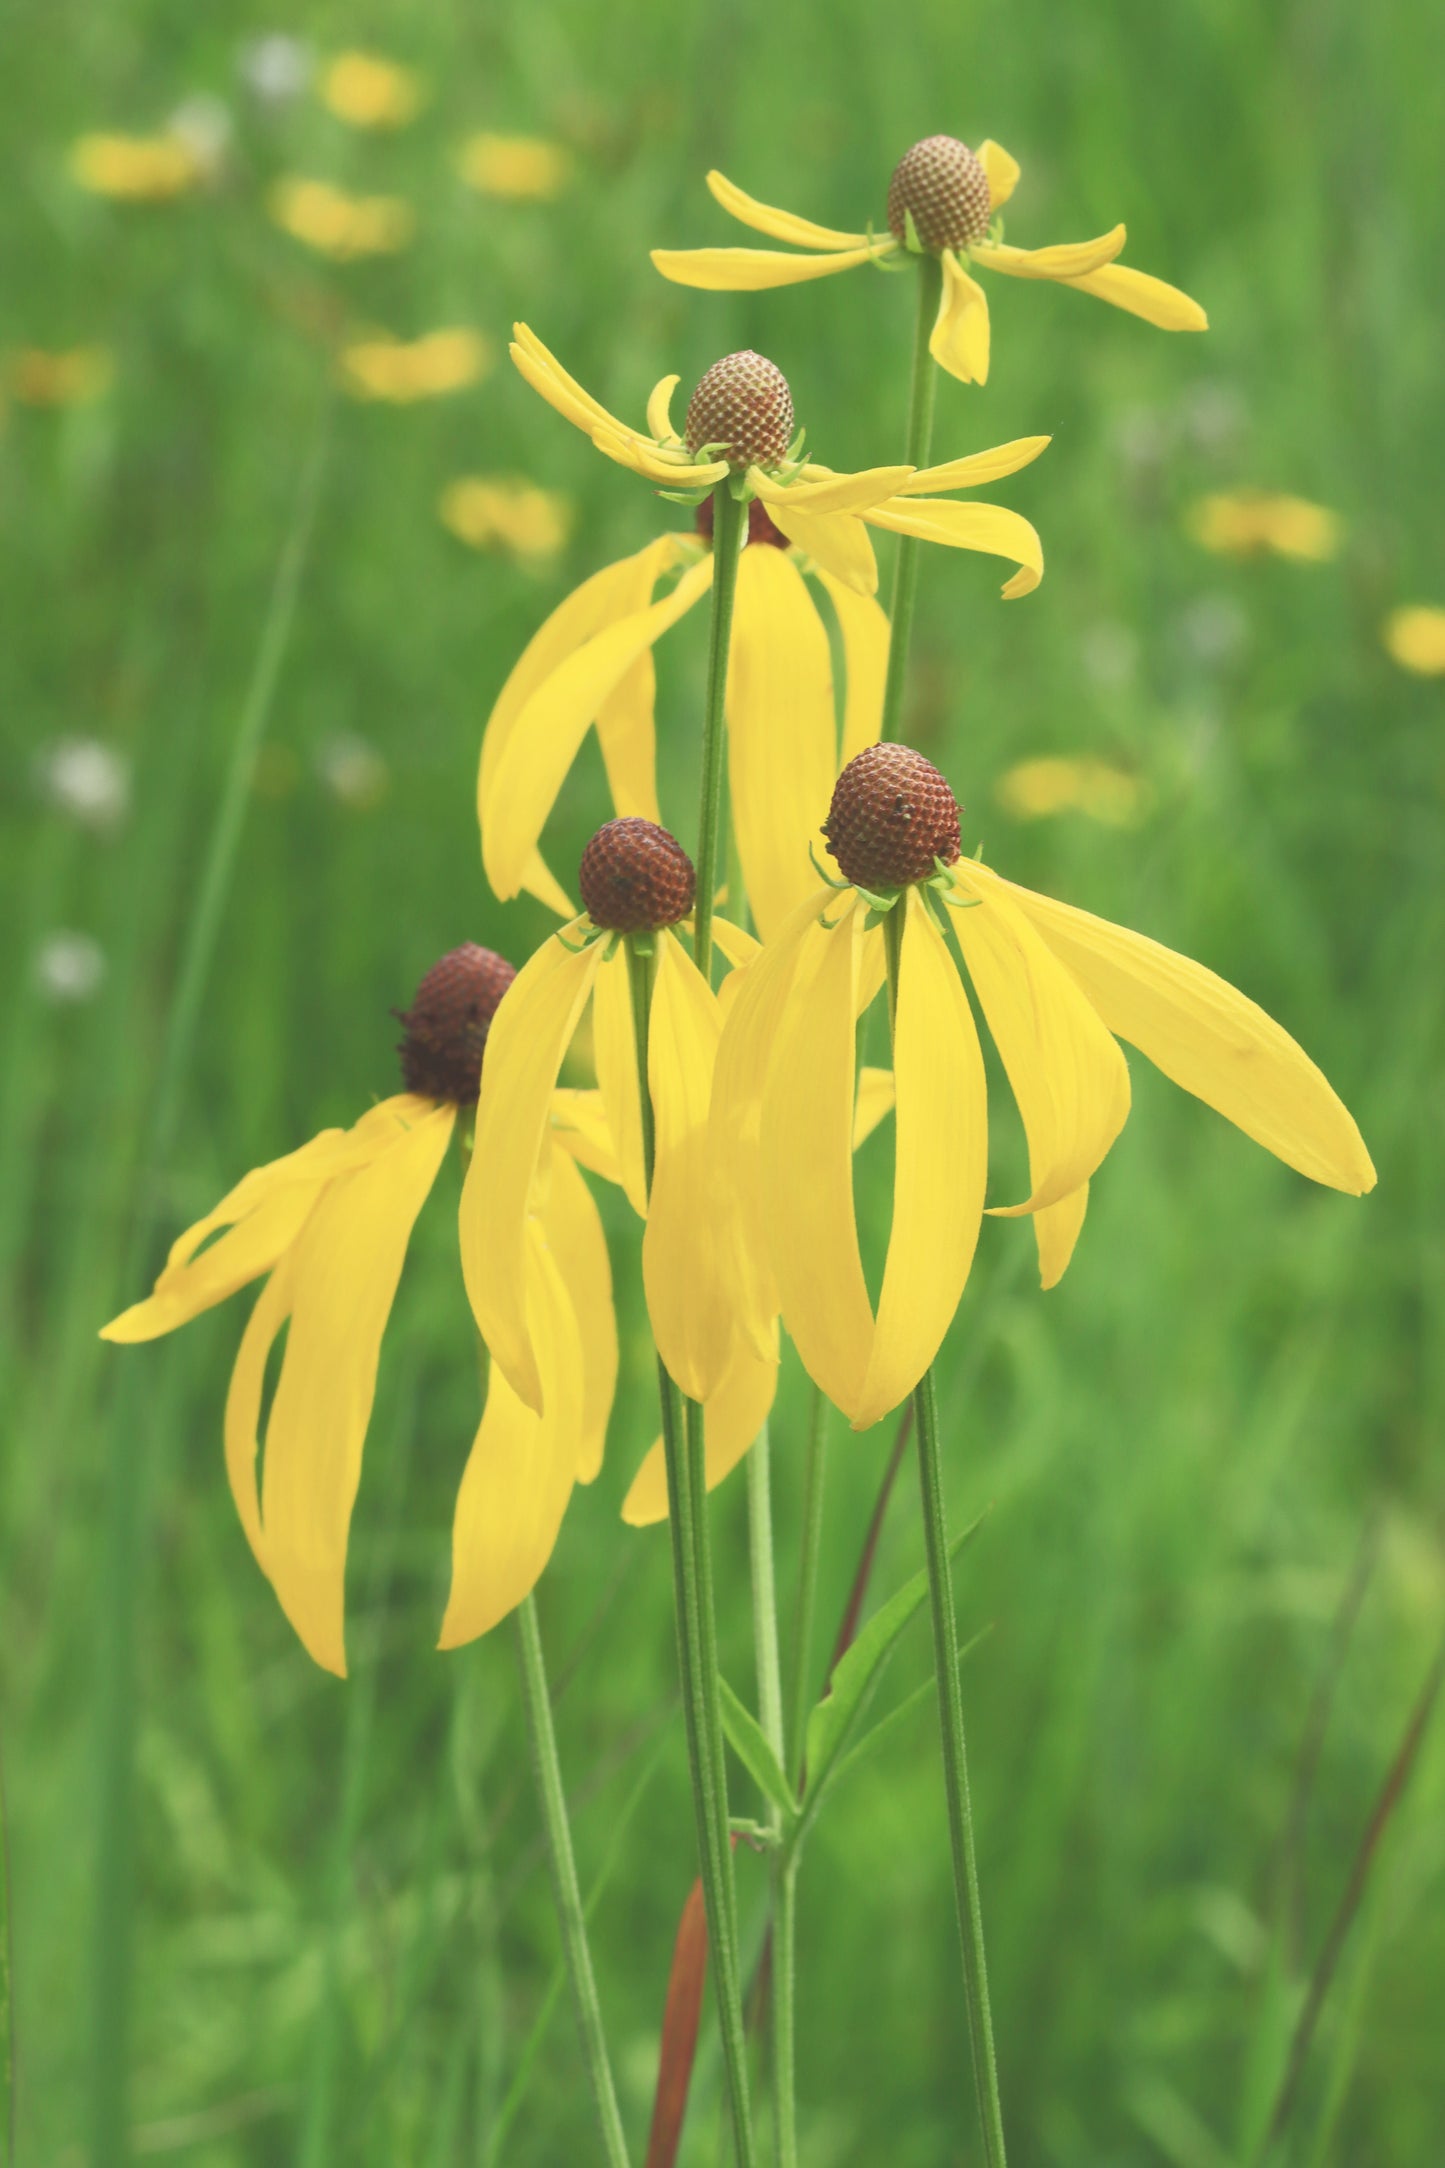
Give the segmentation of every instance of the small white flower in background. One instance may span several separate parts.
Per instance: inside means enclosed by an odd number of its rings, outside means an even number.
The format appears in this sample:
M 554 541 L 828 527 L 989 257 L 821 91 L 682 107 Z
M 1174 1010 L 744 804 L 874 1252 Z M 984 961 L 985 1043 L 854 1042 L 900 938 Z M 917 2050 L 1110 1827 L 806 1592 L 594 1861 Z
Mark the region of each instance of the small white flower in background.
M 242 47 L 238 63 L 241 76 L 247 87 L 262 104 L 277 106 L 292 102 L 306 90 L 314 72 L 314 57 L 310 48 L 301 41 L 285 33 L 275 32 L 250 40 Z
M 1221 454 L 1236 449 L 1242 436 L 1247 415 L 1244 401 L 1236 388 L 1218 381 L 1204 381 L 1193 386 L 1187 391 L 1181 403 L 1185 434 L 1197 449 L 1208 454 Z
M 1178 621 L 1179 636 L 1188 657 L 1205 669 L 1217 669 L 1235 660 L 1247 644 L 1249 628 L 1247 615 L 1239 602 L 1226 594 L 1208 594 L 1199 597 L 1184 609 Z
M 187 98 L 171 114 L 167 123 L 168 133 L 184 144 L 191 154 L 199 172 L 208 178 L 214 177 L 224 165 L 234 131 L 233 116 L 224 101 L 213 95 L 201 93 Z
M 1081 644 L 1081 659 L 1085 675 L 1099 691 L 1118 692 L 1128 686 L 1137 674 L 1139 646 L 1137 635 L 1128 627 L 1115 621 L 1102 620 L 1088 626 Z
M 384 799 L 390 786 L 390 769 L 384 757 L 366 740 L 352 733 L 340 733 L 323 742 L 316 755 L 317 771 L 324 786 L 338 802 L 352 810 L 370 810 Z
M 1132 481 L 1152 478 L 1163 463 L 1168 451 L 1171 432 L 1168 420 L 1158 409 L 1144 405 L 1131 405 L 1117 414 L 1112 425 L 1112 434 L 1117 455 Z
M 37 790 L 46 801 L 81 825 L 105 833 L 122 824 L 129 810 L 131 795 L 131 771 L 128 759 L 97 739 L 67 736 L 41 748 L 34 758 L 34 777 Z
M 106 976 L 106 958 L 98 943 L 89 935 L 78 931 L 56 930 L 42 940 L 36 953 L 34 966 L 36 983 L 43 997 L 56 1004 L 78 1004 L 93 998 Z

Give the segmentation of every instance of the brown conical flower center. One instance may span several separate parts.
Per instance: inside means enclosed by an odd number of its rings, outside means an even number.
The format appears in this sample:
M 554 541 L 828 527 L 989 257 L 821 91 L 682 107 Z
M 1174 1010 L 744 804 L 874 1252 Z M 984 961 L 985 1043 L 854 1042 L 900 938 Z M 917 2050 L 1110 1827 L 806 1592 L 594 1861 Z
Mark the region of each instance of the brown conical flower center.
M 931 251 L 963 248 L 986 237 L 991 220 L 991 193 L 987 173 L 975 153 L 964 142 L 938 134 L 914 145 L 900 160 L 890 180 L 887 204 L 888 226 L 899 241 L 907 242 L 907 213 L 924 248 Z
M 657 824 L 635 815 L 612 819 L 596 832 L 584 851 L 579 868 L 579 885 L 584 905 L 594 925 L 609 930 L 629 933 L 663 928 L 684 918 L 693 907 L 696 879 L 693 864 L 674 836 Z
M 486 1040 L 497 1007 L 517 972 L 500 954 L 468 942 L 443 956 L 423 977 L 409 1010 L 395 1012 L 406 1033 L 398 1048 L 404 1082 L 410 1092 L 463 1105 L 477 1099 Z
M 936 871 L 935 859 L 951 865 L 961 854 L 960 809 L 949 783 L 935 766 L 914 750 L 892 742 L 873 745 L 851 759 L 838 778 L 823 831 L 831 854 L 848 881 L 872 891 L 899 888 L 925 879 Z
M 790 546 L 788 537 L 778 528 L 761 499 L 753 498 L 749 500 L 747 540 L 750 545 L 759 544 L 786 549 Z M 695 516 L 696 532 L 711 544 L 714 535 L 715 517 L 715 505 L 713 496 L 709 495 L 698 505 Z
M 776 464 L 784 458 L 794 435 L 793 405 L 787 381 L 776 365 L 750 349 L 723 357 L 709 368 L 700 381 L 688 406 L 684 438 L 689 453 L 697 454 L 705 444 L 721 446 L 721 454 L 735 467 Z

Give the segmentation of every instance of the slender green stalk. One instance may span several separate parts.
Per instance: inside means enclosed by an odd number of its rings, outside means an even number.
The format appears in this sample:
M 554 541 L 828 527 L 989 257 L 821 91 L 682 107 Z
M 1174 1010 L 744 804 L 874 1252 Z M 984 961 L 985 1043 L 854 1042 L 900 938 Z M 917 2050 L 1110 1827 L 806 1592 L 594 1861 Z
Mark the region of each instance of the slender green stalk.
M 970 1796 L 947 1522 L 939 1446 L 935 1383 L 930 1366 L 914 1391 L 914 1408 L 945 1783 L 957 1917 L 963 1965 L 972 2063 L 988 2168 L 1005 2168 L 1006 2154 L 996 2062 Z M 891 1018 L 896 1018 L 905 900 L 900 900 L 884 921 Z
M 747 507 L 734 496 L 726 479 L 714 490 L 713 579 L 702 749 L 702 775 L 696 863 L 695 962 L 705 979 L 710 977 L 714 902 L 724 846 L 725 696 L 732 623 L 741 547 L 747 523 Z
M 747 1456 L 750 1561 L 760 1726 L 781 1767 L 787 1767 L 777 1614 L 770 1484 L 770 1435 L 766 1421 Z M 795 1967 L 794 1928 L 797 1863 L 776 1849 L 771 1858 L 771 1896 L 773 1931 L 771 1994 L 774 2050 L 774 2104 L 777 2158 L 781 2168 L 795 2168 L 797 2158 L 794 2029 Z M 781 1811 L 769 1802 L 768 1822 L 775 1835 L 781 1835 Z
M 798 2168 L 795 2022 L 796 1992 L 796 1921 L 799 1854 L 780 1852 L 773 1854 L 772 1896 L 772 1977 L 774 2089 L 776 2128 L 776 2157 L 779 2168 Z
M 755 2168 L 757 2158 L 751 2108 L 717 1667 L 703 1461 L 702 1409 L 684 1397 L 659 1358 L 658 1368 L 682 1694 L 697 1831 L 699 1860 L 738 2167 Z M 650 1191 L 655 1161 L 655 1127 L 649 1087 L 649 1031 L 655 957 L 649 937 L 627 939 L 646 1182 Z
M 515 1613 L 527 1729 L 546 1834 L 556 1906 L 577 2023 L 590 2078 L 606 2158 L 613 2168 L 628 2168 L 629 2159 L 610 2066 L 569 1825 L 535 1600 L 529 1593 Z
M 9 2168 L 14 2158 L 15 2128 L 12 1968 L 12 1944 L 10 1920 L 10 1865 L 4 1784 L 3 1761 L 0 1761 L 0 2168 Z
M 938 256 L 926 253 L 917 258 L 918 298 L 909 404 L 906 462 L 919 469 L 928 465 L 932 441 L 936 375 L 928 343 L 939 308 L 942 284 L 942 263 Z M 891 633 L 880 736 L 885 740 L 897 738 L 901 717 L 917 588 L 921 544 L 915 536 L 898 537 L 890 617 Z
M 124 1364 L 113 1401 L 105 1443 L 107 1490 L 98 1606 L 103 1624 L 97 1668 L 98 1746 L 98 1837 L 93 1931 L 90 2090 L 90 2157 L 94 2168 L 122 2168 L 129 2156 L 128 2072 L 130 2037 L 134 1836 L 135 1637 L 144 1532 L 145 1441 L 152 1427 L 139 1364 Z M 194 905 L 185 916 L 186 936 L 139 1162 L 139 1200 L 123 1265 L 124 1283 L 131 1287 L 147 1265 L 155 1224 L 155 1175 L 171 1151 L 180 1099 L 234 870 L 244 816 L 294 617 L 324 471 L 327 407 L 300 477 L 291 523 L 279 558 L 251 678 L 239 716 Z
M 800 1783 L 803 1768 L 807 1720 L 811 1703 L 811 1652 L 820 1550 L 825 1481 L 825 1451 L 828 1404 L 821 1389 L 813 1385 L 804 1474 L 803 1515 L 791 1665 L 792 1706 L 789 1738 L 794 1781 Z

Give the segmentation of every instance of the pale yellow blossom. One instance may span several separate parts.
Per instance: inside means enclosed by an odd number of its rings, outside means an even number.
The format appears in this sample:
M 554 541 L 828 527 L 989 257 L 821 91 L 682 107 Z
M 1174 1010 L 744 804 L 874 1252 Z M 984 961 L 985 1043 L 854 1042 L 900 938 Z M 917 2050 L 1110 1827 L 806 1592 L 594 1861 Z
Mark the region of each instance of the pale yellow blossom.
M 324 70 L 319 89 L 323 101 L 336 117 L 356 128 L 397 128 L 405 125 L 415 116 L 421 101 L 420 83 L 413 72 L 379 56 L 352 49 L 337 56 Z
M 1219 554 L 1247 556 L 1269 552 L 1298 561 L 1324 562 L 1336 557 L 1342 544 L 1344 528 L 1340 516 L 1327 508 L 1295 496 L 1248 491 L 1205 496 L 1193 505 L 1187 518 L 1191 534 L 1204 547 Z
M 303 244 L 338 261 L 400 251 L 413 239 L 415 214 L 406 200 L 390 196 L 352 197 L 325 181 L 290 176 L 278 182 L 270 195 L 270 213 L 277 224 Z
M 437 330 L 409 342 L 381 336 L 351 344 L 342 354 L 343 379 L 348 390 L 357 398 L 402 404 L 455 392 L 480 381 L 494 367 L 494 346 L 480 333 L 467 327 Z
M 561 194 L 571 179 L 571 157 L 563 146 L 542 138 L 481 133 L 469 139 L 462 147 L 459 163 L 463 179 L 479 192 L 494 197 L 519 201 L 551 201 Z
M 456 479 L 442 493 L 438 510 L 445 525 L 463 542 L 474 548 L 502 547 L 521 560 L 539 559 L 554 555 L 564 546 L 574 523 L 574 506 L 565 495 L 539 487 L 523 478 L 502 476 L 473 476 Z
M 80 137 L 71 148 L 70 165 L 74 180 L 89 192 L 122 201 L 155 202 L 171 200 L 195 186 L 201 170 L 191 145 L 172 133 L 148 137 L 96 133 Z
M 100 396 L 114 380 L 114 360 L 109 350 L 94 345 L 61 351 L 51 351 L 35 348 L 20 349 L 7 357 L 4 369 L 4 382 L 18 403 L 39 407 L 56 407 L 82 405 Z
M 1020 820 L 1042 819 L 1066 811 L 1079 812 L 1102 824 L 1121 828 L 1140 825 L 1151 809 L 1154 795 L 1147 782 L 1099 760 L 1046 756 L 1019 762 L 997 780 L 993 794 L 1006 812 Z
M 1386 619 L 1382 635 L 1387 651 L 1400 666 L 1418 675 L 1445 675 L 1445 608 L 1427 605 L 1397 607 Z

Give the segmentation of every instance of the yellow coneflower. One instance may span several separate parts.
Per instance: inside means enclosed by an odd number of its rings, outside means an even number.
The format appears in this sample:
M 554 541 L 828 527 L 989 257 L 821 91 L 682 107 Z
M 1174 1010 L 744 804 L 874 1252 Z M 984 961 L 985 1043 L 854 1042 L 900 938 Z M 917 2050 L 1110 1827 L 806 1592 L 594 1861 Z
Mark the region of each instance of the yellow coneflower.
M 517 201 L 551 201 L 564 192 L 571 177 L 572 161 L 566 148 L 543 138 L 481 133 L 470 138 L 462 147 L 457 161 L 462 178 L 478 192 L 499 199 Z
M 374 255 L 396 253 L 408 245 L 415 231 L 415 214 L 406 200 L 390 196 L 354 197 L 322 180 L 294 176 L 281 179 L 271 191 L 269 203 L 273 221 L 294 238 L 315 251 L 342 262 Z
M 1042 453 L 1048 438 L 1028 438 L 924 471 L 898 466 L 847 476 L 793 457 L 793 404 L 786 381 L 771 363 L 750 352 L 726 357 L 706 372 L 690 402 L 682 436 L 670 421 L 676 376 L 663 379 L 648 402 L 648 433 L 630 430 L 585 393 L 523 325 L 512 356 L 529 383 L 610 458 L 687 499 L 725 478 L 749 499 L 749 542 L 740 563 L 728 690 L 728 742 L 733 811 L 745 882 L 759 928 L 768 935 L 811 884 L 805 841 L 817 802 L 829 789 L 840 765 L 829 640 L 802 575 L 816 576 L 840 625 L 847 671 L 844 757 L 878 736 L 888 645 L 888 622 L 872 597 L 877 578 L 869 526 L 1007 558 L 1021 567 L 1003 589 L 1006 597 L 1028 592 L 1042 575 L 1042 544 L 1029 522 L 1001 506 L 948 502 L 927 492 L 967 488 L 1018 470 Z M 545 820 L 589 726 L 596 723 L 617 810 L 655 819 L 651 649 L 710 590 L 713 572 L 709 529 L 701 538 L 669 533 L 582 583 L 536 634 L 498 697 L 484 736 L 478 790 L 484 861 L 492 887 L 504 898 L 524 887 L 557 905 L 558 889 L 537 848 Z M 653 600 L 660 579 L 681 574 L 664 599 Z
M 1296 496 L 1246 491 L 1206 495 L 1190 508 L 1187 522 L 1192 535 L 1203 547 L 1220 554 L 1246 556 L 1270 553 L 1298 561 L 1325 562 L 1337 556 L 1343 540 L 1343 523 L 1338 513 Z
M 747 972 L 720 1039 L 710 1123 L 723 1211 L 722 1274 L 731 1311 L 759 1347 L 778 1311 L 814 1380 L 860 1429 L 874 1423 L 914 1388 L 934 1358 L 963 1291 L 979 1233 L 987 1178 L 987 1094 L 978 1031 L 944 932 L 954 939 L 1019 1107 L 1028 1146 L 1030 1195 L 995 1212 L 1032 1215 L 1044 1286 L 1054 1286 L 1067 1266 L 1084 1219 L 1089 1182 L 1128 1117 L 1131 1090 L 1119 1038 L 1302 1174 L 1355 1195 L 1372 1188 L 1376 1175 L 1355 1123 L 1313 1062 L 1260 1008 L 1211 972 L 1148 939 L 1013 884 L 960 852 L 959 806 L 945 779 L 918 753 L 884 743 L 860 754 L 838 780 L 824 832 L 843 878 L 819 887 Z M 882 984 L 885 935 L 898 941 L 894 1053 L 896 1156 L 891 1237 L 876 1314 L 865 1282 L 854 1218 L 851 1139 L 857 1019 Z
M 1445 608 L 1426 605 L 1412 605 L 1395 609 L 1385 621 L 1382 636 L 1387 651 L 1400 666 L 1418 675 L 1439 675 L 1445 672 Z
M 438 503 L 439 517 L 456 537 L 474 549 L 500 546 L 525 563 L 554 557 L 566 544 L 575 522 L 575 509 L 571 500 L 560 492 L 545 489 L 519 476 L 460 476 L 445 488 Z
M 344 348 L 341 358 L 342 377 L 353 397 L 401 405 L 456 392 L 483 380 L 495 363 L 492 343 L 476 330 L 460 327 L 435 331 L 409 341 L 380 336 L 358 341 Z
M 413 119 L 421 102 L 420 83 L 414 72 L 375 54 L 353 50 L 338 55 L 324 70 L 319 85 L 321 99 L 337 118 L 359 129 L 392 129 L 402 127 Z
M 225 1458 L 233 1496 L 252 1550 L 306 1649 L 323 1668 L 345 1675 L 344 1584 L 348 1536 L 383 1338 L 412 1229 L 462 1115 L 475 1099 L 492 1020 L 515 975 L 493 952 L 470 945 L 450 953 L 428 972 L 403 1020 L 403 1093 L 374 1106 L 349 1131 L 328 1130 L 286 1157 L 255 1170 L 176 1242 L 152 1294 L 104 1327 L 105 1339 L 135 1343 L 165 1334 L 254 1280 L 267 1276 L 237 1354 L 225 1415 Z M 522 1404 L 494 1363 L 484 1413 L 462 1477 L 454 1525 L 452 1582 L 439 1645 L 451 1648 L 491 1628 L 530 1592 L 550 1556 L 574 1482 L 591 1480 L 599 1469 L 618 1362 L 608 1254 L 596 1208 L 570 1146 L 579 1122 L 596 1131 L 568 1094 L 536 1143 L 548 1177 L 526 1209 L 515 1250 L 518 1284 L 547 1397 L 543 1413 Z M 290 1329 L 269 1415 L 259 1490 L 256 1467 L 266 1363 L 284 1326 Z
M 133 203 L 169 201 L 189 191 L 201 177 L 201 167 L 191 146 L 179 135 L 165 134 L 149 137 L 97 133 L 83 136 L 71 147 L 70 168 L 77 183 L 91 193 Z
M 1167 330 L 1204 330 L 1208 320 L 1199 305 L 1175 287 L 1117 262 L 1127 236 L 1122 224 L 1094 240 L 1027 251 L 1004 243 L 996 216 L 1011 197 L 1021 173 L 1017 161 L 992 140 L 973 150 L 958 140 L 941 134 L 916 143 L 899 162 L 888 186 L 886 235 L 832 229 L 755 200 L 714 169 L 706 178 L 713 197 L 739 222 L 788 245 L 787 252 L 739 248 L 652 251 L 652 261 L 665 277 L 677 283 L 709 290 L 756 290 L 807 281 L 870 264 L 897 266 L 911 255 L 932 254 L 942 262 L 942 296 L 929 348 L 939 364 L 963 382 L 986 382 L 990 350 L 989 303 L 968 266 L 1025 279 L 1053 281 L 1093 295 Z
M 1141 778 L 1097 760 L 1044 756 L 1016 763 L 997 780 L 994 794 L 1000 805 L 1017 819 L 1040 819 L 1074 810 L 1103 825 L 1125 828 L 1137 825 L 1147 816 L 1153 800 L 1150 786 Z
M 104 394 L 114 380 L 115 368 L 113 353 L 103 347 L 89 346 L 59 351 L 25 348 L 7 357 L 3 370 L 4 382 L 18 403 L 38 407 L 64 407 L 85 404 Z

